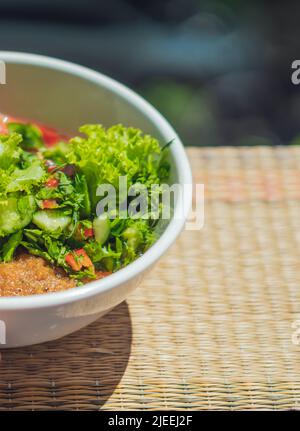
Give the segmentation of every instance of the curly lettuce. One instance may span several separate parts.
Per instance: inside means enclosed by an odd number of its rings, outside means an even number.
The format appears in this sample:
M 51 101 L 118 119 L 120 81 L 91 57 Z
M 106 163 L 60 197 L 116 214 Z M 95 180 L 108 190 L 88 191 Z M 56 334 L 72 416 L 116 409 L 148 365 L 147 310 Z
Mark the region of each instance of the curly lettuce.
M 84 125 L 79 130 L 87 136 L 85 137 L 77 137 L 71 140 L 70 145 L 70 149 L 65 156 L 67 161 L 77 166 L 87 179 L 92 206 L 95 209 L 97 201 L 96 191 L 98 186 L 102 184 L 112 184 L 118 191 L 119 185 L 119 179 L 122 175 L 127 177 L 128 188 L 137 182 L 147 185 L 160 182 L 159 169 L 161 149 L 158 141 L 149 135 L 144 135 L 139 129 L 131 128 L 127 128 L 121 125 L 117 125 L 107 129 L 100 125 Z

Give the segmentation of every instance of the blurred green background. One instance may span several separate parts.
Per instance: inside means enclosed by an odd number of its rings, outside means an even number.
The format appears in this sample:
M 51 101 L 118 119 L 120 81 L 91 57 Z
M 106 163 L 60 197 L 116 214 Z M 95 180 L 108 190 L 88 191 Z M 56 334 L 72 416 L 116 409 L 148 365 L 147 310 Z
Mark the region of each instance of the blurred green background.
M 171 0 L 167 1 L 113 0 L 108 1 L 90 0 L 1 0 L 0 29 L 0 49 L 31 52 L 54 56 L 83 64 L 105 73 L 125 83 L 141 94 L 160 110 L 179 132 L 185 145 L 206 146 L 233 145 L 278 145 L 292 143 L 299 133 L 300 117 L 300 87 L 291 84 L 291 62 L 300 57 L 300 25 L 300 3 L 295 1 L 284 2 L 257 0 Z

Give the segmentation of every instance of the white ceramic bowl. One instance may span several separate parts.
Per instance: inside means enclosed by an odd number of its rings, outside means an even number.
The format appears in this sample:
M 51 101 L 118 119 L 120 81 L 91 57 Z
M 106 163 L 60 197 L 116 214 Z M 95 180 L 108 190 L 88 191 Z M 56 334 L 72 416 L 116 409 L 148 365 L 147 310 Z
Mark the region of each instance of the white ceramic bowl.
M 0 85 L 0 112 L 39 121 L 70 133 L 76 132 L 80 124 L 96 122 L 107 126 L 117 123 L 137 127 L 156 136 L 163 144 L 175 138 L 170 148 L 171 182 L 176 182 L 182 185 L 192 183 L 191 170 L 183 146 L 175 132 L 165 119 L 147 102 L 125 86 L 99 73 L 80 66 L 56 59 L 23 53 L 0 51 L 0 59 L 6 63 L 6 85 Z M 0 304 L 0 328 L 2 332 L 0 342 L 4 342 L 3 329 L 5 324 L 6 343 L 0 346 L 4 348 L 29 345 L 56 339 L 79 329 L 97 319 L 125 299 L 130 292 L 139 284 L 145 274 L 166 251 L 176 238 L 184 226 L 185 219 L 182 215 L 187 214 L 191 203 L 191 191 L 186 189 L 184 194 L 179 196 L 175 204 L 173 217 L 157 242 L 141 257 L 125 268 L 102 280 L 93 282 L 83 286 L 62 292 L 24 297 L 0 297 Z

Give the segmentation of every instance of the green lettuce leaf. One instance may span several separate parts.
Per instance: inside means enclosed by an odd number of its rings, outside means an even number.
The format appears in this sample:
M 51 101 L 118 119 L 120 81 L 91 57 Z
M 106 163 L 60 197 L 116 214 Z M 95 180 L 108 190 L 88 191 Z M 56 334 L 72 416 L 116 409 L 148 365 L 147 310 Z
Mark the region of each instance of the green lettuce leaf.
M 15 133 L 21 135 L 22 139 L 21 143 L 21 147 L 26 150 L 37 150 L 43 146 L 42 134 L 39 128 L 32 124 L 27 124 L 10 122 L 6 125 L 10 134 Z
M 23 138 L 18 134 L 14 133 L 10 135 L 0 135 L 0 169 L 8 169 L 17 164 L 20 158 L 22 151 L 19 145 Z
M 35 160 L 30 166 L 25 169 L 21 169 L 17 168 L 11 173 L 9 185 L 8 183 L 6 187 L 6 192 L 11 193 L 9 192 L 24 191 L 31 192 L 34 187 L 38 186 L 44 182 L 48 176 L 45 170 L 42 166 L 39 160 Z
M 149 135 L 144 135 L 139 129 L 127 128 L 121 125 L 117 125 L 112 127 L 107 130 L 100 125 L 86 125 L 80 128 L 80 132 L 86 134 L 87 138 L 77 137 L 71 140 L 70 145 L 70 152 L 66 155 L 68 162 L 78 167 L 85 176 L 88 184 L 92 209 L 94 210 L 99 199 L 96 195 L 97 187 L 102 184 L 112 184 L 118 191 L 119 185 L 119 177 L 127 175 L 128 188 L 135 182 L 139 182 L 143 184 L 149 185 L 160 182 L 158 174 L 161 153 L 161 149 L 157 140 Z
M 1 251 L 1 256 L 3 261 L 6 262 L 10 262 L 13 258 L 15 252 L 17 248 L 21 243 L 23 235 L 23 234 L 22 230 L 20 230 L 10 236 L 3 245 Z

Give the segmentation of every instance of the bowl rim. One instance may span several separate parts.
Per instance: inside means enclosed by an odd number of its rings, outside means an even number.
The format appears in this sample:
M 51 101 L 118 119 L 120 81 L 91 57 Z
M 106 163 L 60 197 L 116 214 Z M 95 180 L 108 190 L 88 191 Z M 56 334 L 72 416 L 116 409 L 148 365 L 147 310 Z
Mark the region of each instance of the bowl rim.
M 94 281 L 82 286 L 58 292 L 53 292 L 45 294 L 35 294 L 21 297 L 0 297 L 0 310 L 34 309 L 58 306 L 99 295 L 127 282 L 136 277 L 150 267 L 162 256 L 175 240 L 183 228 L 192 202 L 192 188 L 187 186 L 176 203 L 173 216 L 164 232 L 152 246 L 139 258 L 127 266 L 103 279 Z M 182 185 L 192 184 L 192 175 L 190 165 L 182 143 L 176 132 L 168 122 L 151 104 L 125 85 L 101 73 L 77 64 L 56 58 L 40 55 L 21 52 L 7 51 L 0 51 L 0 59 L 6 63 L 30 65 L 48 68 L 73 75 L 104 87 L 109 91 L 124 99 L 145 115 L 150 122 L 154 125 L 166 139 L 175 138 L 170 148 L 178 174 L 178 183 Z

